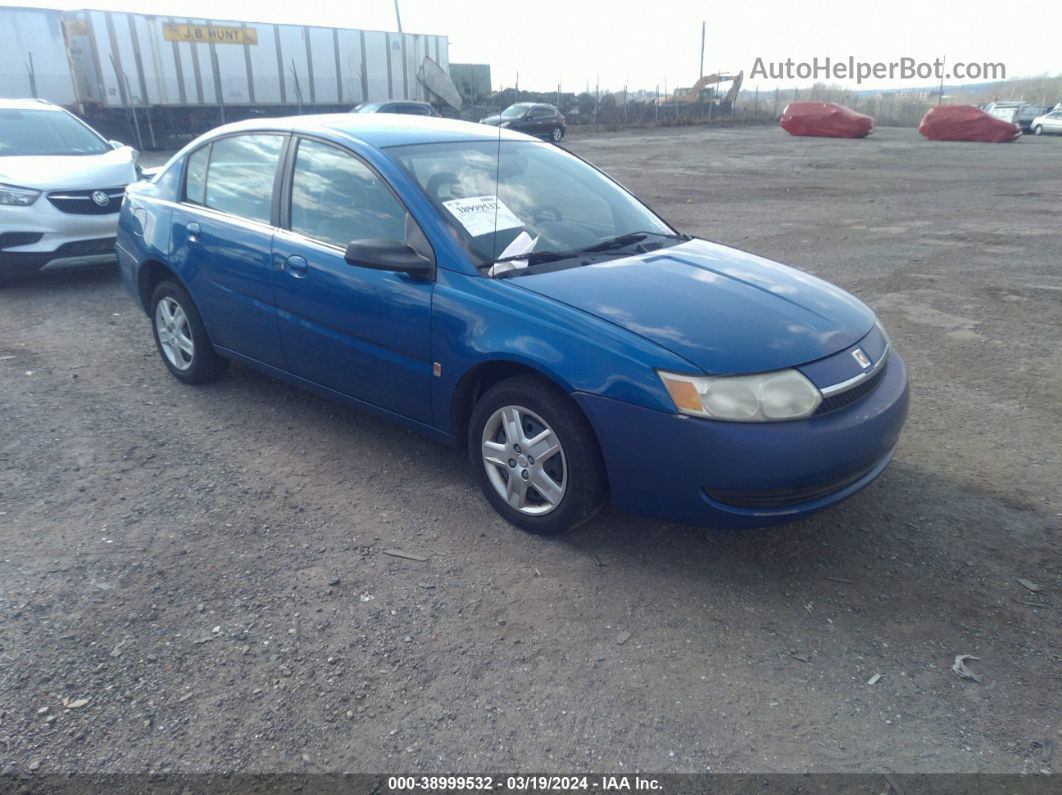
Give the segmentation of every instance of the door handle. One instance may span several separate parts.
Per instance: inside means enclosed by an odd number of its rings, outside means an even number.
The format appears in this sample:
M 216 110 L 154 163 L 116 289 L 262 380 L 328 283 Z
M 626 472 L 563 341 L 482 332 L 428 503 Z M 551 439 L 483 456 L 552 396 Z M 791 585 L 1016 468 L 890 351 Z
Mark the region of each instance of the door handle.
M 188 236 L 188 240 L 191 242 L 196 242 L 198 236 L 201 230 L 200 225 L 195 222 L 190 222 L 186 225 L 186 229 Z
M 282 266 L 286 265 L 287 269 L 295 278 L 304 278 L 308 271 L 308 263 L 304 257 L 294 255 L 287 258 L 286 261 L 282 261 Z

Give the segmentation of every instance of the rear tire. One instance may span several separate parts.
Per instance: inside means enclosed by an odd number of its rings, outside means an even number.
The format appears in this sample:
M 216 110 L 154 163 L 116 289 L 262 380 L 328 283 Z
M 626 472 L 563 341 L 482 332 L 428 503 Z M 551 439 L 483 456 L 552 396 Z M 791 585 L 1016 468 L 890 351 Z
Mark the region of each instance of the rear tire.
M 475 405 L 469 425 L 468 438 L 469 457 L 477 482 L 490 505 L 511 524 L 530 533 L 552 535 L 571 530 L 592 517 L 603 505 L 606 489 L 605 472 L 597 440 L 586 419 L 568 396 L 544 379 L 529 375 L 507 379 L 490 388 Z
M 564 137 L 564 129 L 560 127 L 555 127 L 551 133 L 550 138 L 555 143 L 559 143 Z
M 227 370 L 228 360 L 216 353 L 192 299 L 180 284 L 172 280 L 164 280 L 155 287 L 150 304 L 153 334 L 159 353 L 164 363 L 173 375 L 186 384 L 203 384 L 217 379 Z
M 1042 125 L 1036 125 L 1033 129 L 1033 134 L 1039 136 L 1043 134 L 1043 129 Z

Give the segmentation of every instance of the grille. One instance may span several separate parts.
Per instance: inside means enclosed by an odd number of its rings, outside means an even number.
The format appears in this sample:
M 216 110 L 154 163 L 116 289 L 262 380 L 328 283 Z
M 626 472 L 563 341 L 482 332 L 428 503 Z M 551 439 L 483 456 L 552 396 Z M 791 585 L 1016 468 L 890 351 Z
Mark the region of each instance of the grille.
M 116 240 L 115 236 L 107 238 L 71 242 L 60 246 L 51 256 L 56 259 L 61 258 L 110 254 L 114 253 Z
M 98 190 L 70 191 L 49 194 L 48 199 L 56 208 L 65 213 L 83 215 L 104 215 L 117 213 L 121 206 L 124 195 L 124 187 Z M 102 206 L 94 201 L 92 197 L 96 193 L 102 193 L 107 196 L 108 202 Z
M 0 234 L 0 250 L 7 248 L 11 248 L 35 244 L 40 241 L 43 235 L 41 233 L 25 232 L 6 232 Z
M 843 392 L 824 399 L 814 414 L 819 415 L 835 411 L 853 404 L 871 394 L 880 384 L 889 366 L 886 364 L 870 378 Z
M 854 472 L 833 480 L 796 488 L 770 490 L 757 492 L 705 490 L 706 494 L 716 501 L 737 507 L 760 509 L 782 508 L 814 500 L 841 490 L 857 482 L 871 472 L 880 463 L 880 459 Z

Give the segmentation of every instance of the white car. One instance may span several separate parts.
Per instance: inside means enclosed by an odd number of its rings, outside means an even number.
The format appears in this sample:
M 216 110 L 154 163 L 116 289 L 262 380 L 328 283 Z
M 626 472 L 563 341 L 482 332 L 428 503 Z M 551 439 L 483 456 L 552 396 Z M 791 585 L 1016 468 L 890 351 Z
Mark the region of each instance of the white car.
M 115 261 L 114 245 L 118 215 L 126 186 L 139 178 L 135 149 L 105 139 L 92 128 L 62 108 L 40 100 L 0 99 L 0 275 L 73 267 L 104 265 Z
M 1032 121 L 1031 128 L 1032 132 L 1036 135 L 1051 134 L 1049 133 L 1062 134 L 1062 109 L 1057 109 L 1053 111 L 1037 117 Z

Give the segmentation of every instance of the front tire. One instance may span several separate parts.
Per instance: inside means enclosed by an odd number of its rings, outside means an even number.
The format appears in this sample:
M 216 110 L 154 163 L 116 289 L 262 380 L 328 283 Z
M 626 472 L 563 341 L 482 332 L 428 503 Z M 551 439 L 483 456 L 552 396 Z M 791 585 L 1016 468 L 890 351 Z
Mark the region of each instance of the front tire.
M 597 441 L 587 421 L 569 397 L 545 380 L 535 376 L 517 376 L 495 385 L 484 394 L 474 407 L 468 430 L 469 456 L 476 479 L 485 497 L 495 510 L 511 524 L 530 533 L 552 535 L 570 530 L 592 517 L 603 504 L 605 493 L 605 473 Z
M 196 308 L 189 295 L 181 285 L 171 280 L 164 280 L 158 284 L 153 293 L 151 303 L 151 314 L 153 333 L 157 348 L 164 363 L 175 377 L 187 384 L 199 384 L 217 380 L 227 369 L 228 361 L 216 353 Z
M 550 138 L 554 143 L 559 143 L 564 137 L 564 129 L 558 126 L 553 129 L 551 133 Z
M 1042 125 L 1036 125 L 1033 129 L 1033 134 L 1038 136 L 1043 134 L 1043 129 Z

